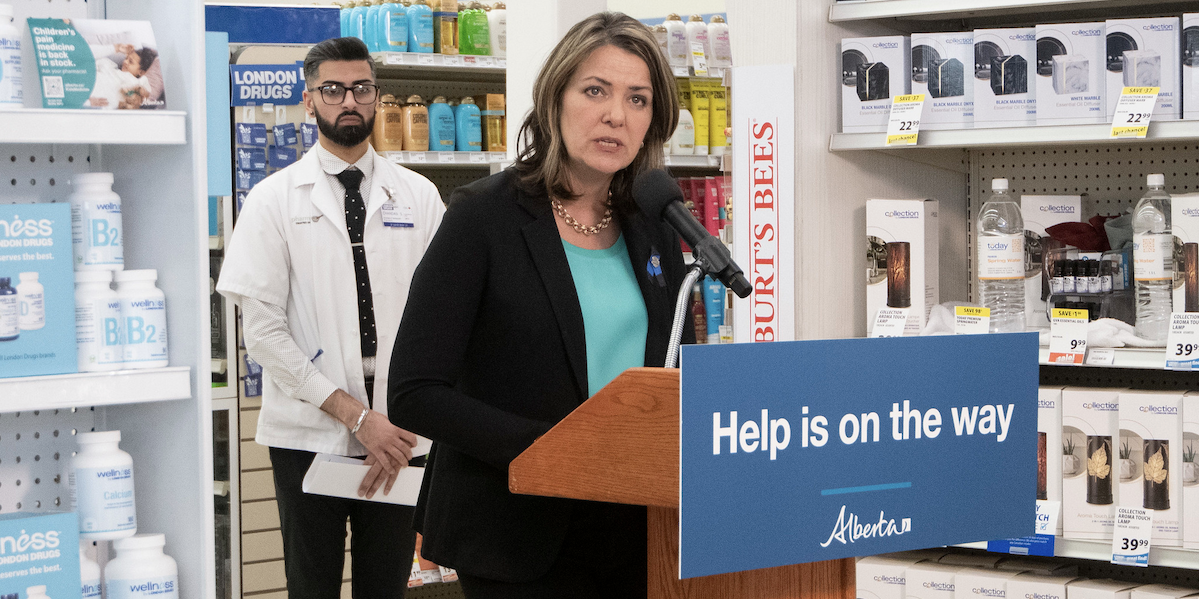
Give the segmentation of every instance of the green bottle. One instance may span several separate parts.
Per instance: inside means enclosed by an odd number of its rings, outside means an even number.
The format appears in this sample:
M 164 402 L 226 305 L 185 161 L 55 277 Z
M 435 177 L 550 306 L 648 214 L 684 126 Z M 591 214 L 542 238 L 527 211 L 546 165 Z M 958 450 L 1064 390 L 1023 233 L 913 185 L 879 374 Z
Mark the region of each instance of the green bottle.
M 467 8 L 459 13 L 459 53 L 467 55 L 491 55 L 489 24 L 487 14 L 482 5 L 477 1 L 472 1 Z

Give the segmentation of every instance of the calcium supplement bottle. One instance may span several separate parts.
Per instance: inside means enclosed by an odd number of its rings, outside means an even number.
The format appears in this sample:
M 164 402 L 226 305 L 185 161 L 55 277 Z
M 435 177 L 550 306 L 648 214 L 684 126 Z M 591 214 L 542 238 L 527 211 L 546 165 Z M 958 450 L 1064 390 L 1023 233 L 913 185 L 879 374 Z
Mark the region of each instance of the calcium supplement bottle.
M 118 539 L 135 535 L 137 526 L 134 491 L 133 460 L 129 454 L 119 449 L 120 431 L 83 432 L 77 435 L 79 450 L 72 460 L 69 478 L 72 508 L 78 513 L 80 536 L 87 539 L 102 540 Z
M 114 181 L 112 173 L 86 173 L 75 175 L 71 180 L 75 190 L 69 199 L 71 204 L 72 244 L 74 255 L 74 267 L 76 271 L 91 270 L 120 270 L 124 268 L 123 249 L 123 233 L 121 211 L 121 199 L 111 188 Z
M 114 541 L 112 545 L 118 556 L 109 561 L 104 570 L 104 595 L 109 599 L 178 599 L 178 571 L 176 561 L 164 553 L 165 539 L 164 534 L 140 534 Z
M 115 273 L 116 292 L 120 300 L 123 325 L 124 368 L 133 369 L 166 367 L 168 363 L 168 349 L 167 322 L 164 293 L 155 286 L 157 269 L 122 271 Z

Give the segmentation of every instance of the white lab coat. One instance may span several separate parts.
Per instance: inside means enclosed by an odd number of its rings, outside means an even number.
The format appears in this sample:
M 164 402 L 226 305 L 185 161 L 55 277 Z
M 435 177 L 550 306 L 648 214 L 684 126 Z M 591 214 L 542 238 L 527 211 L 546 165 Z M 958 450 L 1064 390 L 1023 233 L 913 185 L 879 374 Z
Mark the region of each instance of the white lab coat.
M 236 303 L 247 297 L 285 307 L 289 328 L 296 343 L 333 384 L 366 404 L 353 260 L 342 200 L 336 197 L 315 151 L 310 151 L 294 164 L 265 179 L 249 193 L 228 246 L 217 290 Z M 445 209 L 437 189 L 428 179 L 375 155 L 364 237 L 378 339 L 373 409 L 387 414 L 387 374 L 395 338 L 408 294 L 411 277 L 441 221 Z M 263 445 L 343 455 L 365 455 L 365 448 L 350 434 L 348 429 L 313 403 L 287 396 L 264 372 L 263 398 L 255 441 Z M 380 210 L 385 202 L 394 202 L 400 214 L 411 215 L 414 227 L 385 227 Z

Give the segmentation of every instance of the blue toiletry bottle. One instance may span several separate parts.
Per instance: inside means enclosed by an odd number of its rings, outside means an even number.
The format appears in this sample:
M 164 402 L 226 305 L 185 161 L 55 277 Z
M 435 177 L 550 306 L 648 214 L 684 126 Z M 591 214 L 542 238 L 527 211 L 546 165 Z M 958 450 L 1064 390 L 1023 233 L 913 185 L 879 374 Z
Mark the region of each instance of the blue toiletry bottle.
M 407 52 L 409 34 L 407 10 L 398 0 L 387 0 L 380 15 L 379 24 L 379 40 L 381 51 L 392 52 Z
M 351 11 L 354 3 L 350 2 L 340 6 L 339 16 L 340 24 L 340 36 L 345 37 L 349 35 L 349 20 Z
M 428 107 L 428 113 L 430 132 L 430 151 L 454 151 L 456 146 L 456 133 L 454 109 L 449 106 L 444 96 L 436 96 Z
M 426 0 L 415 0 L 407 10 L 409 35 L 408 46 L 408 52 L 425 53 L 433 53 L 434 49 L 433 23 L 432 10 Z
M 11 277 L 0 277 L 0 341 L 9 341 L 16 340 L 19 336 L 19 317 L 18 294 L 17 290 L 11 286 Z
M 378 34 L 380 30 L 379 24 L 382 11 L 382 4 L 381 0 L 375 0 L 369 8 L 367 12 L 364 41 L 367 45 L 370 52 L 376 52 L 381 51 L 381 42 Z
M 479 108 L 474 102 L 473 98 L 468 96 L 463 98 L 460 105 L 455 108 L 456 140 L 456 151 L 482 151 L 481 117 Z
M 349 36 L 356 37 L 365 41 L 365 22 L 369 6 L 364 2 L 360 2 L 352 9 L 350 20 L 350 27 Z
M 706 309 L 706 319 L 708 339 L 707 343 L 719 343 L 719 329 L 723 322 L 726 295 L 724 286 L 721 282 L 710 277 L 704 277 L 703 296 Z

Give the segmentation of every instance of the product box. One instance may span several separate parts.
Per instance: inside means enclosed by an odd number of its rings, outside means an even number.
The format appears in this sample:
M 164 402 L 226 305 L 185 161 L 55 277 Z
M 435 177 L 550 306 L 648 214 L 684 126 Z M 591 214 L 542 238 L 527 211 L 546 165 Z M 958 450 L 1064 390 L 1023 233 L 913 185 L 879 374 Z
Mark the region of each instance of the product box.
M 904 335 L 918 335 L 925 325 L 932 307 L 939 302 L 938 277 L 939 233 L 937 200 L 900 200 L 868 199 L 866 203 L 867 269 L 867 331 L 872 330 L 878 310 L 887 307 L 909 309 Z
M 1017 599 L 1067 599 L 1068 584 L 1078 578 L 1073 575 L 1061 575 L 1049 576 L 1025 572 L 1007 581 L 1007 595 Z
M 1131 591 L 1138 586 L 1138 583 L 1119 581 L 1108 579 L 1084 579 L 1073 581 L 1067 584 L 1067 591 L 1069 599 L 1131 599 Z
M 913 34 L 911 40 L 911 94 L 927 94 L 921 118 L 921 129 L 927 130 L 972 128 L 973 121 L 974 85 L 967 77 L 969 65 L 973 64 L 973 32 L 935 33 Z
M 1199 549 L 1199 464 L 1196 459 L 1199 448 L 1199 392 L 1188 392 L 1183 399 L 1183 421 L 1182 432 L 1183 438 L 1182 457 L 1183 531 L 1184 547 L 1188 549 Z
M 46 585 L 45 595 L 54 599 L 80 599 L 81 593 L 78 523 L 77 514 L 70 512 L 53 512 L 37 513 L 15 512 L 0 515 L 0 547 L 3 551 L 3 557 L 0 561 L 0 596 L 28 598 L 27 588 Z
M 1199 312 L 1199 193 L 1173 195 L 1171 199 L 1171 225 L 1174 238 L 1173 258 L 1174 262 L 1173 299 L 1173 311 L 1182 312 Z
M 1037 468 L 1037 500 L 1062 502 L 1062 462 L 1059 451 L 1062 446 L 1062 387 L 1040 387 L 1038 391 L 1038 406 L 1037 429 L 1038 433 Z M 1063 532 L 1062 520 L 1059 516 L 1055 534 L 1060 536 Z
M 1010 580 L 1016 577 L 1020 572 L 1000 570 L 989 568 L 967 568 L 957 573 L 955 577 L 955 599 L 1005 599 L 1007 595 L 1007 586 Z
M 1196 87 L 1199 83 L 1196 71 L 1199 67 L 1199 14 L 1189 13 L 1183 15 L 1183 30 L 1181 35 L 1182 55 L 1182 89 L 1181 94 L 1185 119 L 1199 119 L 1199 91 Z
M 1048 282 L 1043 275 L 1045 251 L 1062 245 L 1048 237 L 1045 229 L 1066 222 L 1077 222 L 1081 220 L 1082 196 L 1034 195 L 1023 195 L 1019 201 L 1025 229 L 1026 265 L 1025 272 L 1025 317 L 1027 328 L 1050 328 L 1046 303 L 1049 290 Z
M 1176 17 L 1107 20 L 1106 25 L 1106 121 L 1111 122 L 1124 86 L 1148 86 L 1161 87 L 1152 117 L 1153 122 L 1180 119 L 1182 106 L 1180 88 L 1180 20 Z
M 950 553 L 940 558 L 939 563 L 946 565 L 961 567 L 967 567 L 985 569 L 994 569 L 1000 561 L 1006 557 L 1002 554 L 986 553 L 987 554 L 964 553 Z
M 0 220 L 0 378 L 39 375 L 73 373 L 77 371 L 73 259 L 70 205 L 65 203 L 8 204 Z
M 1118 504 L 1120 487 L 1113 482 L 1119 474 L 1115 443 L 1119 438 L 1119 401 L 1121 390 L 1108 388 L 1065 388 L 1062 393 L 1062 454 L 1063 494 L 1062 516 L 1064 537 L 1068 539 L 1110 540 L 1113 531 L 1115 508 Z
M 893 97 L 910 93 L 911 48 L 908 36 L 869 37 L 841 39 L 842 132 L 886 132 Z M 697 122 L 697 140 L 699 135 Z
M 856 563 L 856 599 L 905 599 L 906 573 L 907 568 L 916 563 L 914 559 L 901 559 L 879 556 L 872 556 L 859 559 Z
M 880 557 L 884 557 L 911 561 L 916 562 L 927 561 L 936 562 L 949 552 L 942 548 L 929 548 L 927 549 L 911 550 L 881 554 Z
M 1177 599 L 1190 596 L 1199 595 L 1199 589 L 1163 584 L 1151 584 L 1133 588 L 1131 592 L 1131 599 Z
M 1078 566 L 1074 564 L 1063 563 L 1053 558 L 1023 556 L 1006 558 L 997 564 L 997 569 L 1020 572 L 1024 575 L 1044 577 L 1067 577 L 1067 580 L 1071 580 L 1078 575 Z M 1020 595 L 1013 595 L 1014 599 Z
M 267 130 L 265 124 L 257 123 L 235 123 L 235 135 L 236 143 L 240 145 L 265 148 L 267 145 Z
M 908 567 L 906 572 L 905 599 L 954 599 L 955 593 L 955 578 L 958 572 L 963 571 L 964 567 L 935 563 L 921 562 Z
M 1037 116 L 1035 71 L 1037 53 L 1035 28 L 1015 28 L 1011 29 L 983 29 L 974 31 L 974 127 L 979 128 L 1010 127 L 1035 125 Z
M 1153 509 L 1153 526 L 1152 541 L 1155 546 L 1182 546 L 1182 503 L 1180 478 L 1178 474 L 1182 472 L 1182 392 L 1122 391 L 1119 398 L 1120 436 L 1118 448 L 1119 506 Z
M 267 167 L 267 155 L 265 150 L 261 148 L 247 147 L 239 147 L 235 149 L 236 157 L 236 168 L 244 171 L 255 170 L 265 171 Z
M 1036 26 L 1037 64 L 1036 68 L 1037 108 L 1036 121 L 1038 125 L 1081 124 L 1103 123 L 1107 120 L 1104 101 L 1106 88 L 1105 69 L 1105 22 L 1092 23 L 1074 23 Z

